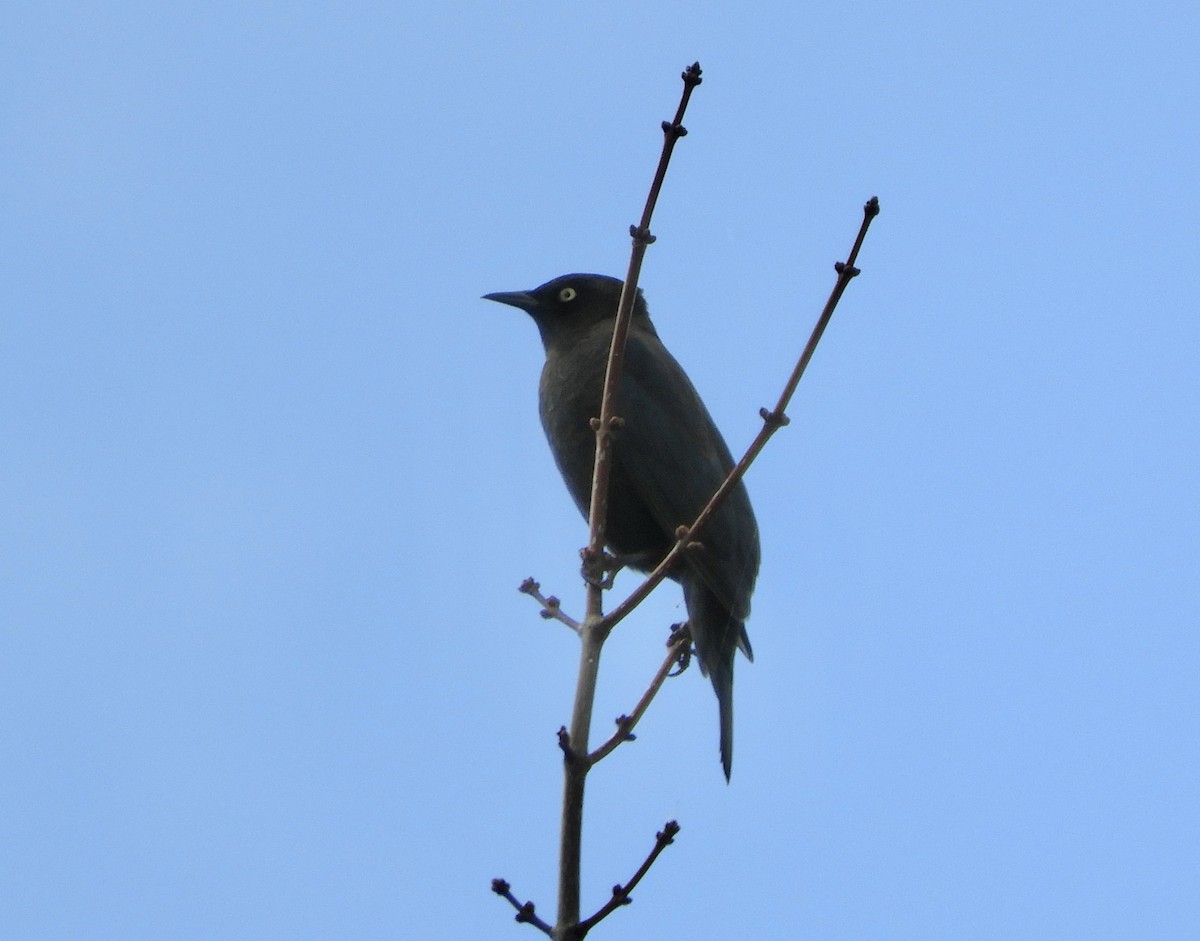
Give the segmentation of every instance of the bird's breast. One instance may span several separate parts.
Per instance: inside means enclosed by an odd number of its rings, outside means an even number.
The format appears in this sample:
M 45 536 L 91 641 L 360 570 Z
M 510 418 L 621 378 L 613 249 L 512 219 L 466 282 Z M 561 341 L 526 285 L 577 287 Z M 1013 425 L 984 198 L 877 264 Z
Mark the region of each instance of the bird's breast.
M 587 357 L 564 355 L 548 355 L 542 374 L 539 391 L 539 414 L 555 461 L 573 498 L 583 514 L 587 514 L 594 457 L 595 437 L 590 421 L 599 414 L 603 377 L 603 365 L 599 369 Z

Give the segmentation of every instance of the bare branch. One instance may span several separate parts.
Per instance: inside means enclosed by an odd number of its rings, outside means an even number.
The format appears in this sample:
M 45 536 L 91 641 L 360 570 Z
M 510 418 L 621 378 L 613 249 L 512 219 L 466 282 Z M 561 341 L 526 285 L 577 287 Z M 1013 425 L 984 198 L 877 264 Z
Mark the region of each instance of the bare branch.
M 701 81 L 701 69 L 697 61 L 682 73 L 684 88 L 674 121 L 661 123 L 664 139 L 662 151 L 639 224 L 630 228 L 632 243 L 630 259 L 620 298 L 609 352 L 599 418 L 593 425 L 596 432 L 596 448 L 592 488 L 590 497 L 588 558 L 584 564 L 599 565 L 604 552 L 612 450 L 614 440 L 613 431 L 622 421 L 614 409 L 624 358 L 625 344 L 637 290 L 637 285 L 646 247 L 656 239 L 650 232 L 650 223 L 676 142 L 687 133 L 682 121 L 693 90 Z M 588 578 L 587 616 L 600 616 L 602 609 L 601 579 Z
M 622 743 L 634 739 L 633 730 L 636 726 L 661 688 L 667 677 L 679 674 L 683 670 L 672 672 L 673 666 L 686 664 L 692 638 L 686 627 L 673 633 L 668 641 L 668 652 L 650 684 L 631 714 L 621 716 L 616 720 L 617 730 L 612 737 L 588 756 L 588 765 L 594 765 L 613 751 Z
M 612 898 L 593 915 L 577 925 L 572 933 L 573 939 L 582 939 L 593 927 L 618 908 L 632 903 L 631 893 L 645 875 L 664 849 L 673 842 L 680 829 L 678 823 L 673 820 L 667 822 L 662 831 L 657 832 L 655 845 L 646 859 L 626 885 L 615 885 L 612 890 Z
M 530 901 L 523 903 L 519 902 L 511 891 L 511 887 L 508 882 L 502 879 L 493 879 L 492 884 L 492 891 L 507 899 L 517 912 L 515 919 L 518 923 L 528 923 L 539 929 L 548 936 L 553 936 L 553 930 L 549 924 L 536 916 L 534 903 Z
M 580 623 L 564 613 L 561 609 L 561 601 L 555 596 L 544 596 L 540 590 L 540 584 L 531 577 L 524 580 L 518 588 L 520 592 L 529 595 L 539 602 L 543 606 L 540 615 L 545 619 L 554 619 L 564 624 L 579 635 L 581 627 Z
M 871 197 L 864 206 L 864 217 L 854 244 L 846 262 L 837 262 L 834 267 L 838 277 L 805 347 L 774 409 L 760 409 L 763 427 L 742 457 L 693 523 L 677 530 L 676 544 L 642 584 L 604 618 L 604 622 L 610 630 L 648 596 L 667 575 L 682 553 L 688 550 L 700 530 L 740 480 L 774 433 L 789 422 L 785 411 L 849 281 L 860 273 L 854 265 L 870 224 L 880 210 L 877 197 Z
M 602 619 L 605 545 L 610 474 L 614 441 L 613 431 L 622 421 L 615 411 L 616 396 L 640 270 L 646 247 L 654 240 L 649 225 L 675 144 L 687 132 L 681 123 L 693 90 L 701 81 L 700 63 L 695 63 L 682 73 L 684 87 L 674 121 L 662 125 L 664 136 L 663 149 L 639 225 L 631 227 L 632 248 L 612 336 L 598 421 L 594 422 L 596 446 L 589 514 L 589 540 L 584 560 L 587 595 L 585 618 L 580 627 L 582 650 L 568 739 L 574 755 L 587 755 L 600 652 L 612 626 Z M 556 933 L 560 939 L 579 921 L 581 844 L 584 785 L 589 766 L 588 762 L 565 760 L 564 765 L 564 786 L 560 844 L 559 888 Z

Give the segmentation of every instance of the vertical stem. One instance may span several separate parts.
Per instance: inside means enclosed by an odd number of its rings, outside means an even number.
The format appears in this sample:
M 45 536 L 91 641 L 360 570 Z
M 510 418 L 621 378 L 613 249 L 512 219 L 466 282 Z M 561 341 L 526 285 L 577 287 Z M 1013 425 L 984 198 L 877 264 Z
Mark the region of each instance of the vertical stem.
M 589 735 L 600 654 L 611 627 L 603 623 L 602 592 L 610 472 L 614 442 L 615 406 L 623 359 L 625 341 L 636 297 L 637 281 L 646 248 L 654 239 L 648 227 L 676 141 L 687 133 L 681 122 L 693 89 L 701 82 L 701 70 L 698 61 L 683 72 L 684 89 L 674 122 L 662 122 L 665 143 L 639 226 L 631 226 L 632 249 L 629 266 L 618 305 L 608 357 L 599 416 L 595 422 L 596 442 L 593 478 L 589 504 L 589 541 L 583 568 L 588 581 L 586 611 L 581 630 L 581 659 L 570 728 L 564 749 L 564 793 L 560 845 L 558 910 L 554 936 L 557 941 L 576 941 L 580 936 L 580 914 L 581 844 L 584 786 L 589 767 Z
M 684 88 L 674 121 L 661 123 L 664 139 L 660 157 L 639 224 L 630 228 L 632 243 L 630 259 L 618 305 L 607 363 L 599 416 L 595 425 L 596 445 L 592 486 L 589 503 L 589 539 L 585 567 L 593 576 L 588 581 L 586 612 L 587 617 L 599 617 L 602 613 L 603 554 L 606 543 L 606 535 L 609 481 L 611 470 L 616 399 L 623 363 L 625 342 L 637 294 L 637 284 L 646 248 L 655 240 L 650 231 L 650 223 L 675 145 L 687 132 L 682 122 L 693 89 L 702 82 L 700 65 L 697 61 L 682 73 Z
M 588 769 L 589 735 L 601 649 L 609 631 L 598 619 L 588 618 L 581 628 L 581 654 L 576 693 L 569 734 L 569 740 L 564 757 L 564 786 L 561 828 L 558 909 L 555 938 L 565 939 L 569 930 L 580 920 L 581 850 L 584 788 Z

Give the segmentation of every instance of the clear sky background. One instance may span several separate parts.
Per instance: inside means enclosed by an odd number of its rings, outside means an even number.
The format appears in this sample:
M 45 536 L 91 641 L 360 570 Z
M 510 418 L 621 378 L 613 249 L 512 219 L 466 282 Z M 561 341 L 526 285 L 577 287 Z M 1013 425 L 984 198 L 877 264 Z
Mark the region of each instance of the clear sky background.
M 642 282 L 662 337 L 688 369 L 736 452 L 751 440 L 800 349 L 873 193 L 883 205 L 847 294 L 781 431 L 747 479 L 761 525 L 764 561 L 749 628 L 758 662 L 737 664 L 737 755 L 731 786 L 719 772 L 715 698 L 696 670 L 670 682 L 637 737 L 595 771 L 587 805 L 585 909 L 634 872 L 666 819 L 684 828 L 627 907 L 594 938 L 1176 939 L 1200 937 L 1200 605 L 1196 268 L 1200 13 L 1193 2 L 1140 3 L 580 4 L 37 3 L 8 11 L 0 45 L 0 936 L 15 939 L 256 939 L 535 938 L 488 887 L 500 875 L 552 917 L 561 766 L 553 733 L 568 718 L 578 642 L 514 589 L 531 574 L 578 614 L 584 527 L 557 476 L 536 418 L 538 334 L 523 313 L 479 300 L 483 292 L 529 288 L 568 270 L 620 274 L 685 64 L 705 68 L 662 199 Z M 618 632 L 604 655 L 597 727 L 634 705 L 683 606 L 670 584 Z

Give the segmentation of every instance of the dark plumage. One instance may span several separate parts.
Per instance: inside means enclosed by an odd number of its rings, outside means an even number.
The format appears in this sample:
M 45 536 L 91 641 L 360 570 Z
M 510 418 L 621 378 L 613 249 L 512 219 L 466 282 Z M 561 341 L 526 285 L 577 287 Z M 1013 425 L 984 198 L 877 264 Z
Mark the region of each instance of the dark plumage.
M 644 572 L 653 568 L 674 545 L 676 526 L 691 524 L 734 465 L 729 450 L 685 372 L 660 341 L 639 290 L 630 327 L 617 406 L 624 423 L 618 432 L 611 478 L 607 532 L 608 547 L 624 562 Z M 540 383 L 540 416 L 559 469 L 579 509 L 587 517 L 596 438 L 589 421 L 599 413 L 606 364 L 622 281 L 593 273 L 561 276 L 531 291 L 487 294 L 486 298 L 526 310 L 537 324 L 547 356 Z M 721 759 L 727 779 L 731 771 L 733 662 L 737 647 L 753 659 L 745 626 L 760 560 L 757 525 L 746 490 L 740 483 L 698 537 L 704 548 L 688 553 L 670 576 L 682 586 L 690 628 L 703 672 L 710 677 L 719 703 Z

